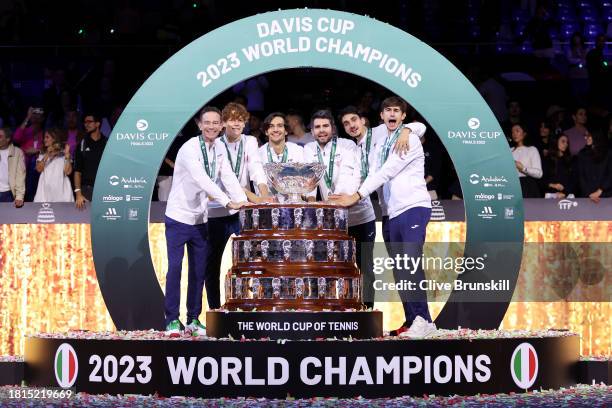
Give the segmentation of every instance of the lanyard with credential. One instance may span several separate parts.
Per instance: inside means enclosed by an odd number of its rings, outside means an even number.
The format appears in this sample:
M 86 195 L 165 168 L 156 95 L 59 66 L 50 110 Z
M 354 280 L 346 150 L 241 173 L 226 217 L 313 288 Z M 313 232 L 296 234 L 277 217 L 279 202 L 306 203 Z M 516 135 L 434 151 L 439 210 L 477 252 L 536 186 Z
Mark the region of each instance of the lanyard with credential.
M 287 162 L 288 154 L 288 150 L 286 145 L 285 144 L 282 157 L 280 163 L 285 163 Z M 270 163 L 276 163 L 274 162 L 269 143 L 267 146 L 268 159 Z
M 363 181 L 367 178 L 369 169 L 369 156 L 371 145 L 372 131 L 369 127 L 366 135 L 365 148 L 365 154 L 363 148 L 361 150 L 361 181 Z
M 204 138 L 200 134 L 199 139 L 200 145 L 204 160 L 204 167 L 206 172 L 211 179 L 211 180 L 215 181 L 216 173 L 216 155 L 213 150 L 213 159 L 212 164 L 209 164 L 209 161 L 207 152 L 207 148 L 205 144 Z
M 241 138 L 237 156 L 235 168 L 232 158 L 227 142 L 227 138 L 225 134 L 221 139 L 225 146 L 230 163 L 230 165 L 235 174 L 238 179 L 240 179 L 240 171 L 242 162 L 243 150 L 243 143 L 244 141 L 242 137 Z
M 336 147 L 337 141 L 337 137 L 333 137 L 332 142 L 331 155 L 330 155 L 328 171 L 325 171 L 324 176 L 325 183 L 328 189 L 331 189 L 333 178 L 334 167 Z M 317 150 L 319 164 L 320 163 L 324 165 L 320 147 L 317 143 Z
M 379 167 L 382 167 L 386 161 L 388 157 L 390 149 L 394 145 L 398 138 L 400 133 L 403 128 L 401 125 L 390 137 L 388 136 L 384 144 L 382 149 L 380 158 Z

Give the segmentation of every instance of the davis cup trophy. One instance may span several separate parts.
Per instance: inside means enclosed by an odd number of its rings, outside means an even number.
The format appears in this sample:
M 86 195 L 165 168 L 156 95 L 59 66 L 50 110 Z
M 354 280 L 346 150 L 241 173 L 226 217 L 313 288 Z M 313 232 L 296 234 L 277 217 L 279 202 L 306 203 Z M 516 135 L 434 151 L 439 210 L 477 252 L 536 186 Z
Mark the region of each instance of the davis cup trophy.
M 249 316 L 259 319 L 266 315 L 274 320 L 311 320 L 321 318 L 324 313 L 320 314 L 311 312 L 332 312 L 337 321 L 340 314 L 344 320 L 357 317 L 358 322 L 352 322 L 359 330 L 347 333 L 355 337 L 375 337 L 382 334 L 382 316 L 380 312 L 365 311 L 361 299 L 361 276 L 355 260 L 356 244 L 347 231 L 348 209 L 326 203 L 307 203 L 301 198 L 315 189 L 326 167 L 318 163 L 270 163 L 263 165 L 271 187 L 278 193 L 280 203 L 251 205 L 240 210 L 240 233 L 232 240 L 233 265 L 225 279 L 225 311 L 242 312 L 243 322 Z M 218 329 L 220 324 L 228 331 L 230 326 L 219 321 L 230 318 L 227 312 L 222 317 L 210 311 L 207 315 L 207 326 L 209 335 L 224 335 Z M 290 313 L 265 313 L 265 311 Z

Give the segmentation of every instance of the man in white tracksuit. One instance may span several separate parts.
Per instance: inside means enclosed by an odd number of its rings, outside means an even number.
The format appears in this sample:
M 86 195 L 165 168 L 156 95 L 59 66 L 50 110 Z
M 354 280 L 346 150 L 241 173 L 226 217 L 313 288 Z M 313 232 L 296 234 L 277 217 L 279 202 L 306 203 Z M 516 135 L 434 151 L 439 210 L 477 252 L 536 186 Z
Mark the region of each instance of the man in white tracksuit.
M 215 200 L 226 209 L 236 210 L 246 203 L 246 196 L 222 151 L 215 139 L 220 130 L 220 115 L 218 109 L 210 107 L 204 107 L 199 114 L 197 122 L 202 134 L 187 141 L 178 151 L 175 163 L 174 178 L 168 200 L 165 215 L 165 229 L 168 257 L 168 270 L 166 276 L 165 309 L 166 333 L 171 336 L 179 336 L 184 327 L 179 319 L 180 291 L 180 284 L 183 254 L 187 244 L 188 262 L 187 322 L 186 331 L 195 336 L 205 335 L 205 329 L 198 319 L 202 309 L 202 293 L 205 280 L 209 281 L 209 274 L 218 272 L 206 268 L 210 250 L 210 242 L 207 222 L 209 197 Z M 217 179 L 229 194 L 226 194 L 216 183 Z
M 350 206 L 377 190 L 385 205 L 389 216 L 387 242 L 392 243 L 392 257 L 406 255 L 411 258 L 422 258 L 426 230 L 431 214 L 431 202 L 424 178 L 424 154 L 419 138 L 425 131 L 425 125 L 415 122 L 407 125 L 407 128 L 402 126 L 406 115 L 407 105 L 401 98 L 391 97 L 382 101 L 381 114 L 386 130 L 386 136 L 384 142 L 378 145 L 375 153 L 376 164 L 370 167 L 369 174 L 357 192 L 351 195 L 335 196 L 331 198 L 342 205 Z M 426 292 L 419 289 L 419 283 L 426 278 L 420 264 L 414 271 L 394 268 L 395 281 L 408 280 L 416 283 L 417 290 L 399 292 L 404 309 L 406 319 L 402 327 L 391 334 L 413 337 L 423 337 L 435 329 L 428 309 Z M 409 150 L 407 154 L 395 152 L 392 148 L 404 128 L 409 130 Z

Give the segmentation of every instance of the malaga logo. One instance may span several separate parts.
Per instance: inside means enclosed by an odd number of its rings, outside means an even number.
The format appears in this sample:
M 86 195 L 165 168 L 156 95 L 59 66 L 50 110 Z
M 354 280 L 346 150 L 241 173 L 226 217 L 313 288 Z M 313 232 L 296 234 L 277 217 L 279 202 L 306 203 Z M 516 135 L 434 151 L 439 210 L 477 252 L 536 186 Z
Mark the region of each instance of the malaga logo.
M 69 388 L 73 386 L 76 380 L 78 372 L 78 360 L 74 349 L 69 343 L 63 343 L 58 348 L 55 355 L 54 365 L 55 371 L 55 375 L 58 385 L 63 388 Z
M 538 372 L 539 365 L 537 353 L 532 345 L 525 342 L 516 347 L 512 355 L 510 368 L 512 377 L 516 385 L 520 388 L 525 390 L 530 388 L 535 382 Z

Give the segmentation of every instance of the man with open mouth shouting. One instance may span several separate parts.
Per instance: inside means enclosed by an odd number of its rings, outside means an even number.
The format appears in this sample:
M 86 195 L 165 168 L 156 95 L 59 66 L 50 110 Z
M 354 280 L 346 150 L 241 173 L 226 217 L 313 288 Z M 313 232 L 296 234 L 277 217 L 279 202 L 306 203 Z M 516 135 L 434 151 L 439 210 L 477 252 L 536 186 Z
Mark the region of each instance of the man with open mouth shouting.
M 367 176 L 356 193 L 334 195 L 329 198 L 341 205 L 350 207 L 377 190 L 380 198 L 383 212 L 383 235 L 393 258 L 397 255 L 402 257 L 421 258 L 426 234 L 426 229 L 431 213 L 431 203 L 424 177 L 424 154 L 419 138 L 425 133 L 425 125 L 417 122 L 403 125 L 408 105 L 400 97 L 389 97 L 382 102 L 380 114 L 384 124 L 376 130 L 384 133 L 384 141 L 377 146 Z M 394 330 L 390 334 L 412 337 L 423 337 L 435 330 L 428 308 L 426 292 L 419 289 L 418 283 L 425 278 L 420 262 L 415 270 L 394 269 L 395 281 L 409 280 L 415 282 L 417 290 L 399 291 L 405 314 L 405 322 L 398 330 Z M 393 147 L 402 132 L 409 132 L 408 153 L 394 151 Z

